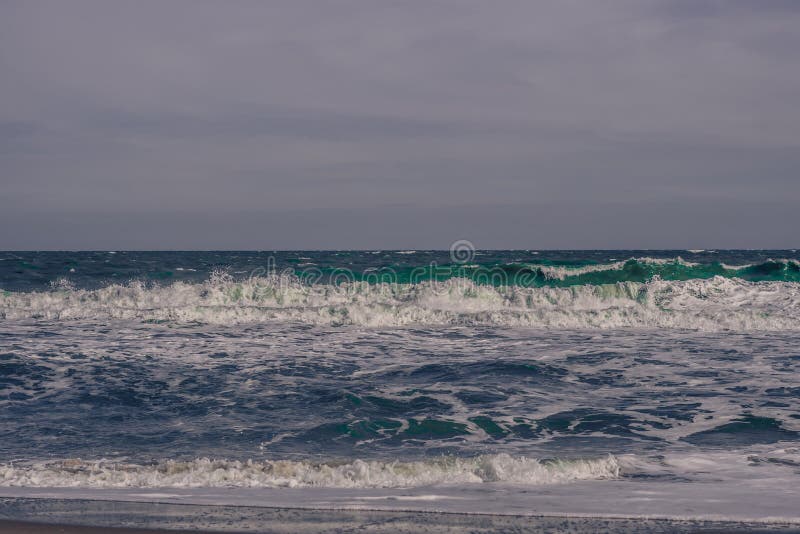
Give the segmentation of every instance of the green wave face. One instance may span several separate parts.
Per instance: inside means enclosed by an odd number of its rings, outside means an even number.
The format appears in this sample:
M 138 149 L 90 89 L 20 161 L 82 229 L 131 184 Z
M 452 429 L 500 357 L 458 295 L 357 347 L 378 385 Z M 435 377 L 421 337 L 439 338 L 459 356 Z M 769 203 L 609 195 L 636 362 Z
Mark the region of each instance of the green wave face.
M 647 282 L 657 278 L 664 280 L 677 281 L 696 279 L 708 279 L 716 276 L 740 279 L 753 282 L 769 281 L 786 282 L 800 282 L 800 263 L 796 260 L 771 260 L 751 265 L 732 266 L 717 262 L 703 264 L 687 262 L 680 258 L 668 260 L 647 258 L 632 258 L 627 260 L 607 264 L 583 262 L 558 262 L 544 261 L 535 263 L 481 264 L 460 265 L 456 264 L 395 269 L 387 268 L 364 273 L 345 273 L 340 269 L 324 269 L 311 272 L 299 269 L 295 271 L 297 276 L 309 282 L 328 282 L 361 281 L 373 283 L 415 283 L 434 280 L 443 281 L 453 278 L 466 278 L 480 284 L 499 286 L 548 287 L 566 287 L 580 285 L 593 285 L 614 284 L 620 282 Z

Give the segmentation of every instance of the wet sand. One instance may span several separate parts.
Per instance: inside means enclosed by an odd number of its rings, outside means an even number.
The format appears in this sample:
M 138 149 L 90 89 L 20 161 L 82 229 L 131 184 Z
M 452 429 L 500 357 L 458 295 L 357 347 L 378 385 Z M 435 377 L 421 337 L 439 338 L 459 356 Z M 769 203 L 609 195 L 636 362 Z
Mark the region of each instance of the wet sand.
M 203 531 L 191 530 L 174 531 L 176 530 L 150 529 L 99 526 L 91 526 L 52 524 L 38 523 L 18 521 L 0 520 L 0 533 L 7 534 L 100 534 L 104 533 L 111 534 L 162 534 L 166 532 L 170 534 L 179 534 L 184 533 L 203 534 Z
M 800 534 L 797 524 L 759 524 L 731 521 L 719 521 L 523 516 L 401 511 L 337 510 L 320 510 L 234 506 L 181 505 L 133 502 L 50 499 L 0 499 L 0 534 L 171 534 L 191 532 L 198 533 L 290 533 L 307 534 L 376 533 L 414 533 L 449 534 L 503 532 L 508 533 L 537 532 L 552 534 L 576 534 L 606 532 L 637 534 L 646 533 L 787 533 Z

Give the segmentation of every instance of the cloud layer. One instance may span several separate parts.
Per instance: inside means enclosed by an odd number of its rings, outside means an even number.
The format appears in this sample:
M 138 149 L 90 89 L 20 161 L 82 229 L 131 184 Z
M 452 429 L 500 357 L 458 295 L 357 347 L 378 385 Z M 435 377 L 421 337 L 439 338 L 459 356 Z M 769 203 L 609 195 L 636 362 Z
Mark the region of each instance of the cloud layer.
M 793 221 L 800 196 L 800 69 L 796 69 L 796 51 L 800 49 L 800 4 L 778 0 L 570 1 L 250 1 L 30 2 L 19 0 L 0 5 L 0 248 L 444 248 L 455 239 L 468 238 L 485 248 L 797 247 Z

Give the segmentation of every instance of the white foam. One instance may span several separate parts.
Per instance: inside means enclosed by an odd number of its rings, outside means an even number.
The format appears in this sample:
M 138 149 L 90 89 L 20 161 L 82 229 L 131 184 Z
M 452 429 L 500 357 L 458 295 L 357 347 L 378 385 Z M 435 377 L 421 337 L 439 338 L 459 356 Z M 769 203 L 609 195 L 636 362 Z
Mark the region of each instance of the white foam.
M 50 292 L 3 292 L 0 296 L 0 318 L 8 320 L 30 318 L 62 321 L 82 319 L 120 319 L 182 323 L 228 324 L 291 321 L 322 325 L 398 326 L 411 325 L 476 325 L 557 328 L 670 328 L 706 331 L 800 331 L 800 282 L 755 282 L 719 277 L 681 281 L 653 280 L 647 283 L 623 282 L 618 284 L 531 288 L 512 286 L 493 287 L 462 279 L 414 284 L 373 284 L 354 282 L 337 285 L 305 285 L 291 279 L 276 277 L 251 278 L 241 283 L 218 273 L 206 282 L 193 284 L 178 282 L 165 286 L 147 286 L 140 282 L 88 290 L 75 289 L 66 282 L 55 285 Z
M 280 487 L 382 488 L 417 487 L 435 485 L 456 485 L 502 482 L 526 485 L 557 484 L 580 480 L 612 479 L 619 476 L 620 466 L 613 456 L 598 459 L 544 462 L 533 458 L 513 457 L 506 453 L 469 458 L 443 457 L 434 460 L 406 462 L 394 461 L 389 462 L 357 460 L 345 463 L 314 463 L 306 461 L 231 461 L 202 458 L 191 461 L 166 461 L 149 465 L 104 461 L 83 461 L 79 459 L 18 464 L 0 464 L 0 486 L 119 488 L 175 488 L 230 487 L 263 488 Z
M 749 449 L 672 451 L 654 458 L 631 455 L 623 455 L 618 458 L 621 473 L 656 476 L 666 475 L 703 482 L 726 482 L 763 480 L 767 482 L 782 480 L 796 484 L 800 466 L 800 448 L 789 441 L 781 444 L 753 446 Z

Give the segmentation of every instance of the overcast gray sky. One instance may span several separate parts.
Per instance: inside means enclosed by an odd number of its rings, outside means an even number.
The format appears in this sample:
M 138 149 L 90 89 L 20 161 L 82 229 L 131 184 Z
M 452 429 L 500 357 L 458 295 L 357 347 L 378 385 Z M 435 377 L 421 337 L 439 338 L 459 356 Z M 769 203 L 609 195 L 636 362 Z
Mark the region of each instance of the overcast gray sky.
M 470 239 L 480 248 L 798 248 L 797 214 L 800 197 L 800 2 L 792 0 L 565 0 L 163 1 L 0 1 L 0 249 L 149 249 L 446 248 L 454 239 Z

